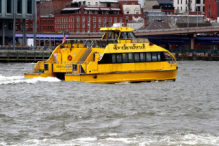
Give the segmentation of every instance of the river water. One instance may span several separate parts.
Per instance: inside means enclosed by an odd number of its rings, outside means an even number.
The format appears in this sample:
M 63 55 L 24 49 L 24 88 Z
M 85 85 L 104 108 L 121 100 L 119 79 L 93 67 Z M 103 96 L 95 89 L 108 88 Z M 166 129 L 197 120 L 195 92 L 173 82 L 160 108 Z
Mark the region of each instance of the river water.
M 0 64 L 0 146 L 81 146 L 145 146 L 149 145 L 156 146 L 163 146 L 167 145 L 174 146 L 219 146 L 219 62 L 195 61 L 178 61 L 179 68 L 177 76 L 176 82 L 167 81 L 163 82 L 126 83 L 108 84 L 95 84 L 79 82 L 71 82 L 61 81 L 56 78 L 25 79 L 23 74 L 32 68 L 33 64 L 29 63 L 10 63 Z

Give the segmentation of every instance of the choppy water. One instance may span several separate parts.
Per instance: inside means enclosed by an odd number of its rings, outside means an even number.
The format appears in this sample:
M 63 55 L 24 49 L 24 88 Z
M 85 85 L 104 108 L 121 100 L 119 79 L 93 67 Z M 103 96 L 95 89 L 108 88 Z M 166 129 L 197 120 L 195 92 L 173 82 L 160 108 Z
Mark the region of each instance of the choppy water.
M 175 146 L 219 146 L 219 62 L 191 61 L 182 61 L 178 62 L 179 70 L 176 82 L 157 82 L 130 84 L 131 83 L 106 84 L 92 84 L 80 82 L 67 82 L 54 78 L 25 79 L 23 73 L 27 71 L 33 65 L 24 63 L 16 64 L 0 64 L 0 146 L 77 146 L 81 145 L 90 146 L 145 146 L 149 145 L 156 146 L 162 146 L 166 145 Z

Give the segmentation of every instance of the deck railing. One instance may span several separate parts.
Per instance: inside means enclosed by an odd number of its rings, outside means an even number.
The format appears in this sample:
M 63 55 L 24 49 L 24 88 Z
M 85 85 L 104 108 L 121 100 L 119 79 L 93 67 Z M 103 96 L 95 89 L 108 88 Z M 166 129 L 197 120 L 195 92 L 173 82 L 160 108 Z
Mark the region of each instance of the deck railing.
M 118 43 L 118 40 L 112 39 L 105 40 L 103 39 L 104 40 L 100 39 L 69 39 L 65 42 L 66 43 L 60 46 L 62 47 L 60 48 L 64 48 L 65 47 L 65 44 L 66 44 L 71 44 L 72 47 L 74 43 L 75 44 L 83 44 L 83 47 L 86 48 L 91 48 L 89 47 L 93 48 L 91 47 L 96 48 L 104 48 L 109 44 L 113 44 Z
M 5 46 L 0 46 L 0 50 L 30 50 L 39 51 L 43 51 L 54 50 L 55 48 L 55 46 L 15 46 L 15 49 L 13 46 L 9 45 L 3 45 Z

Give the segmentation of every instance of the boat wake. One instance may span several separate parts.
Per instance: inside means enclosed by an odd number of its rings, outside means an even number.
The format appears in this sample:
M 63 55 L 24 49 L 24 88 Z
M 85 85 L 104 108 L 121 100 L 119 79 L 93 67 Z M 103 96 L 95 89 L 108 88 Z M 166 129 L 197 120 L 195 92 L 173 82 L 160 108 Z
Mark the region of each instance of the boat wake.
M 0 85 L 13 84 L 26 83 L 30 84 L 34 84 L 38 82 L 57 82 L 62 81 L 57 78 L 53 77 L 41 78 L 43 77 L 28 79 L 23 76 L 6 76 L 0 75 Z
M 150 145 L 170 145 L 168 146 L 184 145 L 188 146 L 201 145 L 215 146 L 218 145 L 219 139 L 217 136 L 209 135 L 201 135 L 187 134 L 185 135 L 160 136 L 152 136 L 140 137 L 142 136 L 126 138 L 113 137 L 104 138 L 92 137 L 85 137 L 74 139 L 68 141 L 64 141 L 56 139 L 45 139 L 41 140 L 35 139 L 31 139 L 19 144 L 13 143 L 12 142 L 10 146 L 34 146 L 38 145 L 57 146 L 62 146 L 83 145 L 96 146 L 103 145 L 107 146 L 114 145 L 137 145 L 141 146 Z M 7 143 L 0 143 L 0 145 L 8 146 Z

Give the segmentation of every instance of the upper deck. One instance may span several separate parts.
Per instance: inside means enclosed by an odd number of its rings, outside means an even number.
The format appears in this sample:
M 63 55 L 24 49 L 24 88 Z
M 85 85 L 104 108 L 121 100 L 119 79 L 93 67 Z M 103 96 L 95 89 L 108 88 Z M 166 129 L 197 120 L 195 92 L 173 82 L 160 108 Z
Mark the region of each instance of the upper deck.
M 100 29 L 101 31 L 105 31 L 104 36 L 103 34 L 102 39 L 110 39 L 123 40 L 132 39 L 136 39 L 136 37 L 133 32 L 135 30 L 133 29 L 132 28 L 123 26 L 123 24 L 117 23 L 116 23 L 112 26 L 114 27 L 105 27 Z
M 125 46 L 126 50 L 128 45 L 129 47 L 134 45 L 134 48 L 136 48 L 136 46 L 142 45 L 146 46 L 147 45 L 151 45 L 149 42 L 149 40 L 144 38 L 136 38 L 133 32 L 135 30 L 133 29 L 128 27 L 124 27 L 122 24 L 118 23 L 117 23 L 112 26 L 114 27 L 104 27 L 99 30 L 105 31 L 105 32 L 101 39 L 68 39 L 65 44 L 61 45 L 61 48 L 71 48 L 73 47 L 78 48 L 82 47 L 87 48 L 101 48 L 106 49 L 106 47 L 109 48 L 113 48 L 116 50 L 120 48 L 120 47 L 123 48 L 124 44 Z M 117 47 L 113 46 L 115 47 L 111 46 L 114 45 L 119 46 Z

